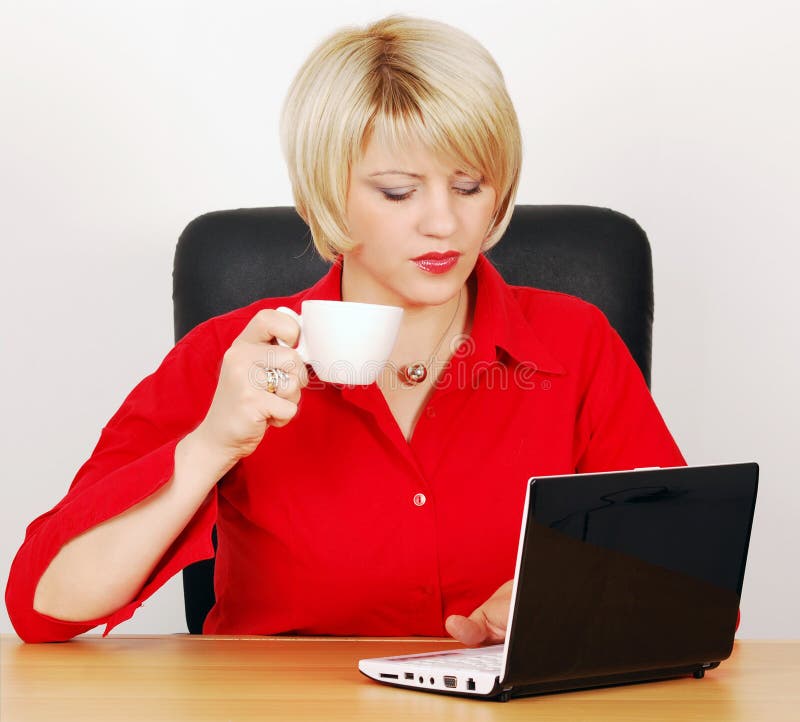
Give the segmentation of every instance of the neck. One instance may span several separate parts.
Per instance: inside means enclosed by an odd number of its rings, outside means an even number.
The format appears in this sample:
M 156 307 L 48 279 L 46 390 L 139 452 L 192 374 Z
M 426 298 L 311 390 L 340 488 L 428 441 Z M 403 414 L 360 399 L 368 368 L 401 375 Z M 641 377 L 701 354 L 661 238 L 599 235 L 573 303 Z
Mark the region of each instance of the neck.
M 442 304 L 437 306 L 415 307 L 405 310 L 402 325 L 390 359 L 398 368 L 408 364 L 418 362 L 429 366 L 435 360 L 441 362 L 450 357 L 450 345 L 451 339 L 463 332 L 467 321 L 469 292 L 465 286 L 456 295 Z

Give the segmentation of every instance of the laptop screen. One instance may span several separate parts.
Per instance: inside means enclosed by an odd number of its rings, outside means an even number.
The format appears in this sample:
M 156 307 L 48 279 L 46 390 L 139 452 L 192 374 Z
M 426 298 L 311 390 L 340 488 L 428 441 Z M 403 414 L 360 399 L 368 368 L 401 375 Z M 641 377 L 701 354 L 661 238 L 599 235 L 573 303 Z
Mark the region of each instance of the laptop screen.
M 755 499 L 758 467 L 754 463 L 542 478 L 533 480 L 518 580 L 518 592 L 507 653 L 507 682 L 530 682 L 605 675 L 645 669 L 661 669 L 727 658 L 733 640 Z

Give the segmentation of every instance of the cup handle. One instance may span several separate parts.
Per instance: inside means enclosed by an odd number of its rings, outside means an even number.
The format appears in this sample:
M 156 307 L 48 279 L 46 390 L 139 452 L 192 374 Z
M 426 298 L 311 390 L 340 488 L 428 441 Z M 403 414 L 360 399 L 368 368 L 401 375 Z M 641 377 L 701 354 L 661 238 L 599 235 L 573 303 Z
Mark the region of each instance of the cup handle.
M 308 355 L 305 342 L 302 317 L 293 310 L 284 306 L 280 306 L 276 310 L 290 316 L 296 320 L 300 327 L 300 334 L 298 343 L 295 349 L 305 363 L 308 363 Z M 276 338 L 278 344 L 284 347 L 290 348 L 289 344 L 278 338 Z

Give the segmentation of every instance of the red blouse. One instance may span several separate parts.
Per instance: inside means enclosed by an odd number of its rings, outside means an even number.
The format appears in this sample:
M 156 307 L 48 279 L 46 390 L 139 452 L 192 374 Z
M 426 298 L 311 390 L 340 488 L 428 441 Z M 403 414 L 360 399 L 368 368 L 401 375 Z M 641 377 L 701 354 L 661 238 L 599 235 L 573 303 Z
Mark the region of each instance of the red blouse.
M 446 635 L 443 619 L 453 613 L 468 614 L 513 575 L 522 507 L 529 476 L 686 464 L 623 341 L 597 307 L 566 294 L 508 285 L 483 255 L 476 264 L 477 295 L 472 333 L 447 366 L 407 443 L 378 387 L 340 387 L 311 378 L 294 419 L 284 428 L 270 428 L 255 453 L 239 462 L 215 489 L 159 563 L 135 599 L 111 615 L 81 623 L 62 622 L 33 611 L 34 586 L 63 543 L 144 499 L 165 484 L 173 473 L 175 444 L 202 421 L 213 397 L 223 353 L 258 310 L 285 305 L 299 311 L 304 299 L 340 299 L 341 267 L 336 265 L 313 287 L 290 297 L 265 299 L 202 323 L 178 342 L 155 371 L 136 386 L 103 429 L 98 444 L 57 506 L 31 523 L 11 569 L 6 592 L 7 607 L 17 633 L 26 641 L 64 640 L 105 622 L 107 633 L 184 566 L 212 555 L 211 528 L 217 523 L 216 602 L 203 627 L 206 634 Z

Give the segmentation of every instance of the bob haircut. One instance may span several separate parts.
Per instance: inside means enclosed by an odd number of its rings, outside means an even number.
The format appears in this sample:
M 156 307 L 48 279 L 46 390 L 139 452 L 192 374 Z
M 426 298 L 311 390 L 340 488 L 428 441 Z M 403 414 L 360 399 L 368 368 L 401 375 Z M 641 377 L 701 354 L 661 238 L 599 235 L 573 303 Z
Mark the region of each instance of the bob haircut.
M 280 118 L 281 144 L 288 168 L 297 212 L 308 224 L 318 253 L 329 262 L 356 245 L 347 233 L 346 208 L 351 167 L 360 160 L 373 134 L 397 152 L 408 142 L 418 141 L 438 159 L 455 159 L 464 166 L 460 170 L 478 173 L 496 192 L 497 201 L 482 249 L 487 250 L 499 241 L 510 222 L 519 182 L 523 146 L 517 116 L 498 66 L 487 50 L 471 36 L 442 22 L 396 14 L 362 27 L 345 27 L 320 42 L 292 80 Z

